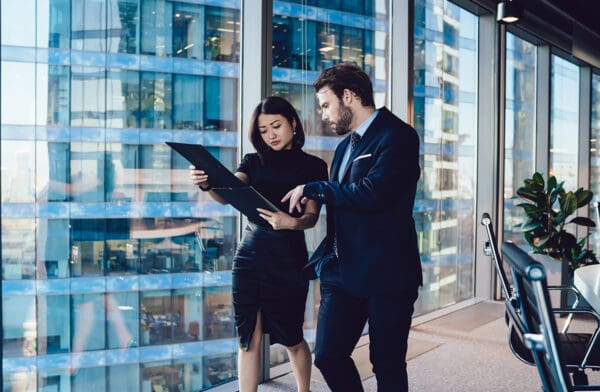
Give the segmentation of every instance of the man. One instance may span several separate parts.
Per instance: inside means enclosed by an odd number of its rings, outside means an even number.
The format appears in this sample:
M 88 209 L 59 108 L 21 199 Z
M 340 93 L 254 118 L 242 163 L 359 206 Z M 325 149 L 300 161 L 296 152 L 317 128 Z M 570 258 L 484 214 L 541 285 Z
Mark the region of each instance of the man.
M 321 280 L 321 300 L 318 319 L 315 355 L 315 364 L 321 371 L 329 387 L 335 392 L 363 391 L 359 374 L 350 356 L 367 321 L 369 322 L 370 358 L 380 391 L 407 391 L 406 350 L 413 309 L 422 277 L 414 220 L 412 214 L 417 182 L 420 177 L 418 136 L 413 128 L 396 117 L 386 108 L 375 109 L 371 80 L 363 71 L 349 64 L 340 64 L 323 71 L 314 84 L 323 119 L 339 135 L 347 135 L 336 148 L 328 181 L 311 182 L 292 189 L 283 199 L 290 200 L 290 211 L 311 199 L 327 205 L 327 235 L 307 265 Z

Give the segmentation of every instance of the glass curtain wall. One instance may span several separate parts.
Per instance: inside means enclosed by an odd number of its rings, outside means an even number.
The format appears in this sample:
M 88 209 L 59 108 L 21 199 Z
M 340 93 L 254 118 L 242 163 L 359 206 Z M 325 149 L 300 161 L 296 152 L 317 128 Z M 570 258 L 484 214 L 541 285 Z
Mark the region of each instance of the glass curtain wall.
M 415 307 L 415 313 L 420 314 L 452 304 L 473 296 L 474 280 L 475 187 L 477 131 L 477 99 L 478 17 L 448 1 L 442 0 L 416 0 L 414 10 L 414 125 L 421 138 L 421 161 L 422 175 L 418 188 L 414 215 L 416 221 L 424 275 L 424 286 Z
M 231 170 L 238 164 L 238 93 L 240 22 L 239 1 L 106 0 L 31 0 L 23 2 L 2 1 L 1 149 L 3 391 L 198 391 L 232 380 L 236 375 L 236 346 L 231 305 L 231 262 L 239 229 L 237 211 L 210 200 L 189 182 L 188 163 L 164 144 L 165 140 L 203 144 Z
M 377 108 L 388 104 L 389 30 L 390 0 L 316 1 L 297 0 L 288 2 L 275 2 L 273 9 L 273 60 L 272 85 L 273 95 L 281 96 L 289 100 L 297 110 L 302 121 L 306 135 L 305 151 L 320 157 L 330 164 L 337 144 L 340 140 L 328 126 L 321 121 L 312 84 L 322 70 L 339 63 L 351 63 L 360 67 L 370 76 L 374 86 L 375 101 Z M 306 309 L 304 329 L 306 339 L 313 348 L 318 308 L 320 299 L 317 281 L 312 280 Z M 316 227 L 305 232 L 310 254 L 326 234 L 325 208 Z M 271 366 L 287 361 L 287 353 L 281 346 L 273 346 L 271 350 Z
M 511 240 L 516 243 L 523 243 L 523 235 L 515 226 L 523 222 L 525 216 L 521 208 L 515 206 L 521 202 L 515 191 L 524 184 L 524 179 L 531 178 L 535 170 L 536 126 L 536 96 L 537 58 L 535 45 L 508 32 L 506 38 L 505 129 L 504 200 L 504 240 Z
M 600 254 L 600 234 L 598 230 L 600 226 L 600 210 L 597 203 L 600 199 L 600 108 L 600 74 L 594 73 L 592 77 L 591 102 L 591 123 L 590 146 L 590 189 L 594 194 L 596 204 L 590 207 L 590 216 L 595 222 L 597 226 L 591 230 L 592 234 L 590 237 L 590 247 L 597 255 Z
M 549 164 L 549 173 L 557 177 L 558 182 L 564 181 L 564 190 L 577 190 L 578 180 L 579 109 L 580 71 L 578 66 L 556 55 L 552 55 L 551 64 L 550 139 Z

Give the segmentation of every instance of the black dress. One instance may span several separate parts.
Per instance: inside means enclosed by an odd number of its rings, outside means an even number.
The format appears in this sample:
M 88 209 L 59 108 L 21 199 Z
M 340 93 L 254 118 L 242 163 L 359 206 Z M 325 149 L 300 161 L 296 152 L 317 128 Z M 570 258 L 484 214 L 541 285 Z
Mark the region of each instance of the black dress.
M 300 343 L 303 339 L 302 329 L 308 284 L 302 275 L 302 270 L 308 258 L 303 230 L 275 230 L 261 222 L 250 222 L 246 228 L 233 260 L 232 283 L 234 313 L 240 348 L 248 350 L 256 322 L 257 311 L 261 311 L 263 331 L 270 334 L 270 342 L 290 346 Z M 296 186 L 307 182 L 327 179 L 327 166 L 324 161 L 299 149 L 269 152 L 261 159 L 256 153 L 246 154 L 237 170 L 249 176 L 249 184 L 283 211 L 288 211 L 289 204 L 279 202 L 287 192 Z M 292 216 L 297 217 L 302 215 L 295 211 Z

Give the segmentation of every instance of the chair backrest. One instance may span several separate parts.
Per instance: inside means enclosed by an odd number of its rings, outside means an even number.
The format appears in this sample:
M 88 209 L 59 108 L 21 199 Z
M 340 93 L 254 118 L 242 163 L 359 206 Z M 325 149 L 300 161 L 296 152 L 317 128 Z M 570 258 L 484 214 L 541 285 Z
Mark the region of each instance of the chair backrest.
M 551 311 L 545 271 L 544 267 L 511 242 L 504 242 L 502 248 L 502 256 L 510 267 L 516 294 L 513 301 L 507 300 L 506 304 L 509 315 L 526 347 L 530 349 L 536 364 L 545 391 L 554 392 L 572 391 L 573 387 L 565 366 L 561 359 L 560 349 L 558 345 L 558 333 L 555 320 Z M 518 309 L 514 308 L 517 303 Z
M 493 227 L 491 218 L 488 213 L 483 213 L 482 216 L 481 223 L 486 229 L 488 240 L 486 244 L 486 248 L 489 252 L 491 256 L 501 284 L 503 294 L 506 299 L 510 299 L 513 295 L 511 284 L 509 281 L 508 276 L 503 266 L 502 258 L 501 258 L 495 233 Z

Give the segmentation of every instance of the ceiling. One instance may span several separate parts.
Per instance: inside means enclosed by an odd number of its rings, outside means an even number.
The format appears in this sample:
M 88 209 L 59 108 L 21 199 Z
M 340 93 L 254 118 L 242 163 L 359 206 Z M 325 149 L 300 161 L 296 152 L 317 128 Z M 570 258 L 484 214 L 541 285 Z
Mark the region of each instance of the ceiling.
M 579 23 L 597 34 L 600 40 L 600 2 L 596 0 L 546 0 L 545 2 L 556 7 L 573 18 L 573 23 Z M 529 1 L 524 1 L 526 5 Z M 597 43 L 600 47 L 600 42 Z

